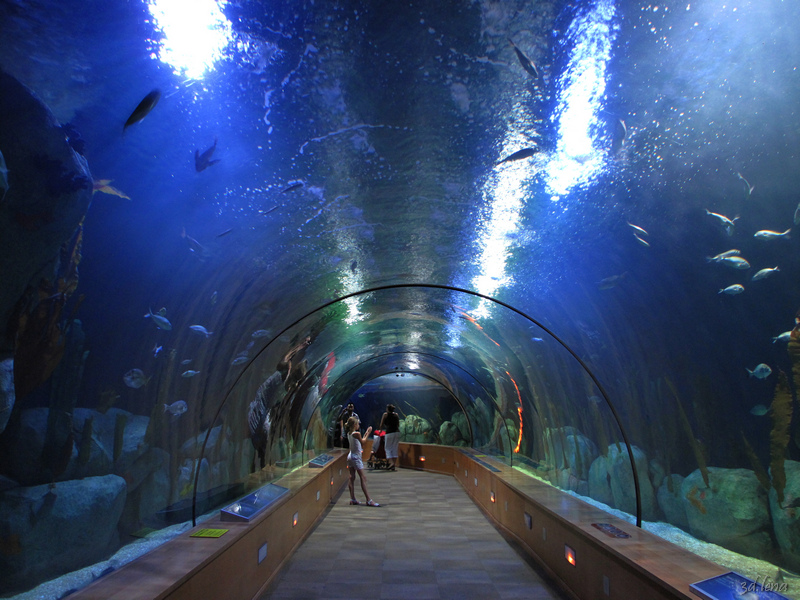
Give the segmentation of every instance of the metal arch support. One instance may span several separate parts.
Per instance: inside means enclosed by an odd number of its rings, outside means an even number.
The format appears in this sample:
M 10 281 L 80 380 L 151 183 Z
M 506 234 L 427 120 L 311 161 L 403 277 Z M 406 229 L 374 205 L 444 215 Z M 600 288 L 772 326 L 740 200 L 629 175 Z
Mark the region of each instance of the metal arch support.
M 600 392 L 616 421 L 628 453 L 632 472 L 636 502 L 636 526 L 641 527 L 642 515 L 640 482 L 631 445 L 618 413 L 601 383 L 588 366 L 566 343 L 546 326 L 527 314 L 511 305 L 493 297 L 475 291 L 448 285 L 419 283 L 406 283 L 402 284 L 390 284 L 368 288 L 344 295 L 324 303 L 300 317 L 277 333 L 248 363 L 235 379 L 220 403 L 211 425 L 217 421 L 224 405 L 248 368 L 264 351 L 281 336 L 307 318 L 319 311 L 350 298 L 375 292 L 394 289 L 436 289 L 466 294 L 495 303 L 519 315 L 539 327 L 555 340 L 573 357 L 589 376 Z M 196 502 L 200 470 L 198 467 L 195 472 L 192 500 L 192 523 L 196 526 Z M 200 451 L 198 462 L 202 461 L 212 428 L 209 426 Z

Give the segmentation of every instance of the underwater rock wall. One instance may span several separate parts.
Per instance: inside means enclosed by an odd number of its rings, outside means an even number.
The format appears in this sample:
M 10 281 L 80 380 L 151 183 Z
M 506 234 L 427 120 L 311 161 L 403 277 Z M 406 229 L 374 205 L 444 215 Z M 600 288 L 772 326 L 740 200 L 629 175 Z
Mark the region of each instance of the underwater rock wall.
M 86 159 L 70 147 L 67 135 L 48 108 L 34 93 L 13 77 L 0 70 L 0 149 L 7 168 L 7 190 L 0 190 L 0 271 L 3 275 L 3 284 L 0 288 L 0 361 L 10 358 L 15 350 L 16 312 L 24 296 L 35 293 L 46 280 L 52 289 L 61 247 L 74 236 L 91 202 L 93 183 Z

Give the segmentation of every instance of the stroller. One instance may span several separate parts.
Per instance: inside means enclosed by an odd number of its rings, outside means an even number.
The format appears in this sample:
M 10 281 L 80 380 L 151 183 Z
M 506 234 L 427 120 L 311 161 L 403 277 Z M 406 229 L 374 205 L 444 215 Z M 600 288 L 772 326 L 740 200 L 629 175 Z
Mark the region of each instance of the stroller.
M 385 431 L 381 430 L 375 430 L 373 433 L 373 439 L 372 450 L 367 465 L 369 469 L 388 469 L 390 464 L 386 457 L 385 448 Z

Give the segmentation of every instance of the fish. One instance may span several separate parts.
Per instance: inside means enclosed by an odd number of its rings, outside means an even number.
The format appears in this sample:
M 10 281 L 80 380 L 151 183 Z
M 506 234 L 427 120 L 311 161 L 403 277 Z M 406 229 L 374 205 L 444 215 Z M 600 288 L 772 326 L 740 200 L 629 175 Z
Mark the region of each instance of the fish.
M 641 227 L 629 222 L 626 223 L 637 232 L 638 232 L 644 235 L 649 235 L 647 231 Z
M 799 202 L 794 213 L 793 221 L 795 225 L 799 225 L 800 223 L 800 204 Z
M 779 238 L 784 238 L 789 239 L 791 229 L 787 229 L 787 230 L 781 233 L 776 231 L 768 230 L 762 230 L 758 231 L 754 234 L 754 238 L 767 240 Z
M 517 57 L 520 63 L 524 70 L 534 77 L 539 78 L 538 70 L 535 65 L 514 43 L 510 38 L 509 40 L 510 44 L 514 50 Z
M 605 278 L 598 282 L 597 286 L 598 290 L 603 290 L 610 289 L 618 285 L 628 274 L 627 270 L 621 274 L 615 275 Z
M 304 182 L 302 181 L 298 181 L 300 182 L 295 182 L 290 184 L 286 187 L 279 193 L 283 194 L 288 193 L 304 187 Z
M 137 389 L 149 383 L 150 377 L 146 377 L 141 369 L 135 368 L 124 374 L 123 379 L 125 385 L 133 389 Z
M 160 352 L 162 351 L 163 347 L 159 345 L 155 344 L 157 345 L 154 345 L 153 352 L 154 357 L 157 357 Z
M 739 256 L 741 253 L 741 251 L 737 249 L 732 249 L 725 252 L 719 254 L 713 257 L 706 257 L 707 262 L 720 262 L 724 259 L 734 256 Z
M 750 413 L 755 416 L 764 416 L 769 412 L 769 408 L 762 404 L 757 404 L 751 408 Z
M 191 251 L 197 254 L 202 257 L 208 257 L 208 252 L 205 247 L 201 245 L 198 241 L 187 234 L 185 227 L 182 230 L 181 237 L 186 240 L 188 244 Z
M 191 363 L 193 359 L 183 359 L 180 364 L 183 365 L 187 365 Z
M 741 293 L 745 291 L 745 287 L 740 284 L 735 284 L 722 289 L 720 289 L 718 293 L 724 293 L 730 295 L 736 295 Z
M 709 211 L 708 209 L 705 209 L 707 214 L 713 216 L 719 220 L 721 224 L 724 228 L 729 236 L 733 235 L 734 230 L 735 226 L 735 221 L 740 217 L 735 217 L 734 219 L 730 219 L 723 215 Z
M 199 150 L 195 150 L 195 167 L 197 172 L 200 172 L 213 165 L 221 161 L 220 159 L 210 160 L 217 146 L 217 139 L 215 136 L 214 144 L 201 154 Z
M 233 228 L 230 228 L 216 235 L 217 238 L 220 238 L 225 236 L 229 234 L 233 231 Z
M 169 412 L 171 415 L 178 416 L 188 411 L 188 406 L 186 402 L 182 400 L 179 400 L 171 404 L 164 404 L 164 413 Z
M 759 379 L 765 379 L 771 375 L 772 371 L 770 367 L 764 363 L 761 363 L 752 370 L 746 369 L 751 377 L 755 377 Z
M 251 334 L 252 339 L 253 338 L 260 338 L 268 336 L 271 333 L 267 330 L 263 329 L 260 329 L 255 331 Z
M 774 273 L 779 272 L 779 268 L 777 266 L 773 268 L 765 268 L 760 270 L 754 274 L 751 280 L 756 281 L 764 279 Z
M 161 96 L 160 90 L 156 88 L 149 92 L 134 110 L 125 123 L 123 127 L 123 133 L 130 126 L 142 120 L 151 112 L 158 102 Z
M 131 198 L 121 191 L 113 186 L 109 185 L 113 180 L 109 179 L 102 179 L 98 180 L 94 180 L 93 185 L 92 194 L 99 192 L 120 197 L 124 199 L 131 200 Z
M 0 201 L 4 200 L 7 193 L 9 189 L 8 170 L 5 159 L 1 151 L 0 154 L 0 186 L 3 190 L 3 195 Z
M 730 267 L 741 270 L 749 269 L 750 265 L 747 260 L 739 256 L 730 256 L 721 258 L 718 262 Z
M 150 308 L 149 313 L 143 316 L 145 318 L 152 317 L 153 322 L 157 328 L 164 330 L 172 330 L 172 325 L 166 317 L 166 308 L 161 308 L 158 312 L 154 314 Z
M 187 370 L 181 374 L 182 377 L 186 378 L 190 378 L 200 373 L 200 371 L 191 370 Z
M 540 337 L 533 337 L 532 336 L 531 341 L 535 342 L 540 343 L 544 342 L 544 339 Z
M 535 148 L 525 148 L 515 152 L 496 163 L 498 165 L 508 162 L 516 161 L 531 157 L 539 150 Z
M 213 305 L 211 306 L 215 305 L 218 297 L 218 292 L 216 291 L 214 291 L 211 296 L 210 299 L 210 303 Z
M 191 325 L 189 328 L 193 331 L 199 334 L 203 335 L 207 338 L 212 335 L 213 335 L 213 332 L 208 331 L 204 326 L 200 325 Z
M 750 185 L 748 181 L 744 178 L 740 172 L 737 172 L 736 174 L 738 178 L 744 182 L 746 186 L 747 190 L 747 196 L 751 195 L 755 188 L 755 186 Z
M 792 331 L 791 330 L 782 333 L 772 338 L 772 343 L 780 342 L 784 342 L 788 343 L 788 342 L 791 338 Z
M 646 247 L 650 247 L 650 245 L 647 241 L 635 234 L 634 233 L 634 237 L 637 241 L 637 242 Z
M 232 360 L 230 364 L 234 366 L 242 364 L 248 361 L 249 357 L 245 355 L 241 355 L 236 357 Z

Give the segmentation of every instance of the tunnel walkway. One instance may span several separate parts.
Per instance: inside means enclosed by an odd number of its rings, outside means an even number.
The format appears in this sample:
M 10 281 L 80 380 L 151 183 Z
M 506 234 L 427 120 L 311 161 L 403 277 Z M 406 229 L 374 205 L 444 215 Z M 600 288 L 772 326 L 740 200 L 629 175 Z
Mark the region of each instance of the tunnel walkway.
M 395 472 L 367 471 L 368 488 L 373 499 L 380 503 L 381 507 L 351 506 L 346 486 L 333 507 L 277 575 L 259 600 L 341 598 L 355 597 L 386 600 L 493 599 L 563 600 L 567 598 L 551 584 L 537 566 L 515 549 L 513 541 L 508 541 L 471 500 L 452 476 L 401 469 Z M 364 499 L 356 477 L 356 499 Z

